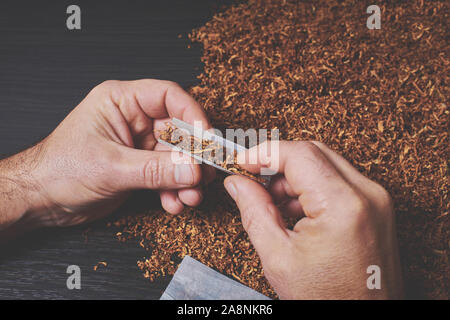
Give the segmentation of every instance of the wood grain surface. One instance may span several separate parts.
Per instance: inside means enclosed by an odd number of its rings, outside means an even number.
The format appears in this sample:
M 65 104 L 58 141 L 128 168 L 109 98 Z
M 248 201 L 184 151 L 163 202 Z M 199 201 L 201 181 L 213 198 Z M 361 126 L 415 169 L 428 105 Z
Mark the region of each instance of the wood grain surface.
M 118 79 L 122 80 L 145 78 L 171 79 L 186 87 L 195 83 L 202 66 L 200 60 L 201 49 L 197 44 L 188 49 L 187 35 L 193 28 L 201 26 L 223 5 L 223 1 L 203 0 L 187 1 L 183 0 L 109 1 L 104 0 L 86 1 L 40 1 L 4 0 L 0 2 L 0 146 L 0 156 L 4 157 L 22 150 L 48 135 L 67 114 L 71 111 L 96 84 L 108 79 Z M 170 281 L 170 277 L 160 279 L 152 283 L 144 279 L 136 264 L 137 259 L 144 257 L 146 252 L 135 243 L 120 243 L 114 238 L 115 230 L 107 227 L 104 220 L 88 227 L 87 236 L 83 234 L 87 226 L 56 230 L 41 230 L 2 247 L 0 253 L 0 299 L 158 299 Z M 138 192 L 116 214 L 132 214 L 152 205 L 159 205 L 156 198 L 146 192 Z M 79 4 L 82 14 L 82 30 L 70 31 L 66 28 L 66 8 L 71 4 Z M 66 286 L 66 269 L 71 263 L 81 267 L 81 290 L 68 290 Z M 92 268 L 100 261 L 106 261 L 109 265 L 100 267 L 95 272 Z

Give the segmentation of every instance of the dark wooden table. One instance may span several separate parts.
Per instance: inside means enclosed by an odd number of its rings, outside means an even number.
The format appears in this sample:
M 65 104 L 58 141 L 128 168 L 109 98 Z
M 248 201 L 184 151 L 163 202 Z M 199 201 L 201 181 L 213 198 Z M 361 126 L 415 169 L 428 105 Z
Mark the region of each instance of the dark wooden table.
M 96 84 L 108 79 L 121 79 L 156 78 L 174 80 L 186 87 L 196 83 L 196 76 L 201 72 L 200 45 L 188 49 L 187 33 L 205 23 L 224 3 L 218 0 L 143 0 L 48 1 L 2 0 L 0 6 L 0 154 L 4 157 L 22 150 L 48 135 Z M 115 230 L 106 227 L 105 221 L 91 226 L 86 238 L 82 233 L 86 227 L 57 230 L 42 230 L 5 246 L 0 252 L 0 299 L 45 299 L 49 298 L 90 299 L 158 299 L 171 278 L 160 279 L 152 283 L 144 279 L 135 262 L 146 254 L 136 243 L 119 243 L 114 236 Z M 80 5 L 82 30 L 70 31 L 66 28 L 66 8 L 71 4 Z M 66 286 L 66 267 L 73 264 L 81 267 L 81 290 L 68 290 Z M 149 201 L 146 193 L 139 193 L 126 206 L 128 212 L 137 211 Z M 94 271 L 93 266 L 99 261 L 106 261 L 108 266 Z

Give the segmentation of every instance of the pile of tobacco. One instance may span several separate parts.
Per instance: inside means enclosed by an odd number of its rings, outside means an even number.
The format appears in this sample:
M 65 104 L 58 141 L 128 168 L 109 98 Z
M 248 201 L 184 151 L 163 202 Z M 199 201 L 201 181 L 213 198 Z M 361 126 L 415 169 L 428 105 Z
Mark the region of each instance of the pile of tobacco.
M 369 30 L 366 25 L 368 3 L 364 1 L 327 0 L 313 1 L 270 1 L 251 0 L 235 5 L 216 15 L 204 26 L 192 32 L 191 39 L 202 44 L 204 71 L 199 76 L 200 84 L 189 91 L 204 107 L 215 128 L 279 128 L 281 139 L 298 140 L 320 140 L 342 154 L 364 174 L 383 185 L 391 194 L 395 202 L 402 263 L 408 297 L 448 298 L 449 201 L 448 197 L 449 133 L 449 90 L 448 1 L 376 1 L 381 10 L 381 30 Z M 137 264 L 149 279 L 174 273 L 181 258 L 187 254 L 213 268 L 273 298 L 274 293 L 264 278 L 259 260 L 241 225 L 238 211 L 226 195 L 219 181 L 206 191 L 205 202 L 197 209 L 187 209 L 182 215 L 172 216 L 158 210 L 117 222 L 124 229 L 119 235 L 119 239 L 138 239 L 149 255 Z

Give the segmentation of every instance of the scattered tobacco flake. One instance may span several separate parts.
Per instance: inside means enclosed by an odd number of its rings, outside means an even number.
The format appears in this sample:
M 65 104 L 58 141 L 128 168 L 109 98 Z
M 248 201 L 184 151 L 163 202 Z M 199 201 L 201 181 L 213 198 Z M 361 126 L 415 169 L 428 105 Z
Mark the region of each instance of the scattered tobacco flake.
M 260 183 L 263 184 L 267 181 L 262 177 L 252 173 L 239 166 L 237 163 L 237 150 L 229 150 L 224 146 L 219 143 L 207 139 L 203 139 L 187 134 L 181 129 L 175 127 L 174 125 L 167 123 L 166 125 L 166 129 L 159 132 L 159 138 L 193 155 L 195 155 L 201 158 L 217 165 L 233 173 L 247 177 Z
M 397 226 L 407 297 L 448 299 L 449 189 L 448 169 L 450 156 L 449 143 L 449 90 L 448 1 L 393 1 L 377 0 L 382 16 L 381 30 L 369 30 L 366 26 L 368 2 L 355 0 L 279 1 L 251 0 L 235 5 L 216 15 L 202 27 L 193 31 L 189 38 L 202 44 L 204 69 L 199 76 L 200 84 L 190 89 L 190 93 L 203 105 L 215 128 L 279 128 L 281 140 L 318 140 L 327 144 L 347 158 L 359 171 L 384 186 L 393 197 L 397 218 Z M 238 210 L 230 202 L 219 183 L 208 188 L 204 204 L 198 209 L 187 208 L 182 215 L 173 216 L 154 210 L 140 216 L 124 219 L 118 223 L 124 230 L 119 238 L 138 239 L 151 253 L 138 264 L 149 279 L 175 272 L 177 265 L 170 257 L 176 251 L 181 257 L 186 254 L 273 298 L 274 293 L 264 278 L 259 259 L 242 228 Z
M 99 261 L 93 268 L 94 271 L 97 271 L 100 266 L 107 267 L 107 262 L 103 261 Z

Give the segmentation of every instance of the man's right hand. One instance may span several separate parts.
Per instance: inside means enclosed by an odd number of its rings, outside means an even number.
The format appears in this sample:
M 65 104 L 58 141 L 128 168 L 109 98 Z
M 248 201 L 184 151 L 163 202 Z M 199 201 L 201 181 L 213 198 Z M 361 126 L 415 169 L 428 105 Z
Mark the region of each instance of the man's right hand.
M 225 181 L 225 187 L 237 204 L 241 212 L 243 225 L 260 257 L 267 278 L 281 299 L 393 299 L 402 297 L 402 288 L 393 210 L 390 196 L 382 187 L 362 175 L 343 158 L 323 144 L 315 142 L 279 142 L 279 152 L 267 156 L 266 151 L 271 147 L 254 147 L 250 152 L 258 155 L 258 164 L 242 166 L 256 174 L 265 165 L 281 174 L 274 179 L 268 191 L 255 182 L 241 176 L 230 176 Z M 369 289 L 367 283 L 372 271 L 368 266 L 379 266 L 381 289 Z M 299 219 L 292 230 L 286 229 L 281 215 L 287 215 Z M 242 160 L 244 155 L 240 155 L 238 160 Z M 247 159 L 253 159 L 247 155 Z

